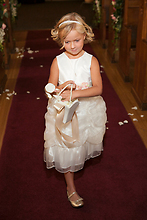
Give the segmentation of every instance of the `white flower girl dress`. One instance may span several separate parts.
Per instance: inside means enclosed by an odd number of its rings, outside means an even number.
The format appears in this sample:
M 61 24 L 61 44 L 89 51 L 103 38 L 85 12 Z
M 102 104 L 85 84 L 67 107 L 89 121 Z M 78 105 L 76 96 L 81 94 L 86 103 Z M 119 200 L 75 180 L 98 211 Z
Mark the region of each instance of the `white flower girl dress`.
M 47 111 L 45 115 L 45 124 L 46 128 L 44 134 L 44 138 L 45 142 L 44 147 L 44 160 L 48 169 L 53 167 L 61 173 L 65 173 L 69 171 L 75 172 L 83 168 L 85 161 L 89 159 L 100 155 L 103 148 L 103 139 L 105 132 L 105 126 L 107 118 L 106 113 L 106 106 L 104 101 L 101 96 L 94 96 L 96 97 L 79 98 L 79 104 L 75 111 L 78 121 L 78 127 L 76 126 L 72 128 L 72 123 L 71 121 L 65 124 L 62 128 L 62 132 L 68 136 L 72 136 L 72 129 L 79 132 L 79 138 L 68 145 L 63 139 L 63 137 L 59 140 L 56 130 L 56 118 L 58 113 L 54 105 L 56 100 L 53 98 L 48 101 Z M 57 56 L 57 60 L 59 71 L 59 85 L 66 81 L 71 80 L 75 81 L 76 85 L 76 89 L 84 89 L 92 86 L 90 70 L 91 65 L 92 55 L 86 52 L 78 59 L 69 59 L 64 52 Z

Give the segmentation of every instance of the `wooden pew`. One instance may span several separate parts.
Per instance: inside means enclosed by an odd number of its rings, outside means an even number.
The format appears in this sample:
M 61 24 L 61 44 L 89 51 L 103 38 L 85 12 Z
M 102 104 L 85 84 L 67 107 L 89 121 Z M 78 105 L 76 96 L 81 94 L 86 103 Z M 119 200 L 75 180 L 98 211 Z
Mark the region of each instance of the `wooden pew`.
M 8 13 L 8 17 L 4 17 L 4 23 L 5 23 L 7 27 L 5 29 L 5 39 L 3 44 L 4 46 L 4 50 L 3 48 L 4 55 L 3 59 L 4 61 L 4 65 L 5 69 L 9 69 L 11 54 L 15 52 L 15 41 L 13 36 L 12 21 L 10 6 L 9 0 L 4 1 L 6 2 L 7 10 Z
M 120 34 L 119 51 L 119 57 L 118 66 L 119 70 L 123 77 L 125 81 L 132 81 L 133 76 L 132 78 L 130 71 L 130 60 L 131 50 L 135 50 L 136 46 L 137 32 L 138 22 L 139 12 L 140 0 L 125 0 L 124 10 L 123 21 L 122 29 Z
M 8 27 L 6 28 L 5 29 L 5 34 L 4 39 L 5 39 L 3 43 L 3 49 L 4 57 L 3 55 L 4 67 L 5 69 L 9 69 L 11 54 L 10 56 L 10 51 L 8 39 L 9 39 Z
M 139 105 L 142 110 L 147 110 L 147 0 L 140 0 L 140 4 L 138 24 L 137 39 L 136 53 L 135 66 L 134 77 L 132 91 Z
M 108 47 L 105 45 L 107 45 L 106 41 L 107 39 L 107 35 L 109 24 L 109 12 L 110 0 L 101 0 L 101 19 L 99 27 L 100 33 L 100 40 L 99 38 L 101 45 L 102 43 L 102 47 L 104 48 Z
M 0 94 L 2 94 L 5 86 L 5 84 L 7 80 L 7 75 L 5 73 L 4 61 L 3 56 L 4 56 L 3 52 L 0 51 Z
M 10 50 L 9 42 L 9 38 L 8 25 L 5 29 L 5 33 L 3 45 L 3 51 L 4 55 L 3 57 L 4 65 L 5 69 L 9 69 L 11 55 Z M 4 23 L 7 24 L 5 17 L 4 19 Z
M 5 0 L 7 7 L 8 17 L 6 22 L 8 27 L 8 38 L 9 42 L 10 52 L 13 53 L 15 52 L 15 41 L 13 35 L 12 21 L 12 17 L 11 13 L 10 4 L 9 0 Z

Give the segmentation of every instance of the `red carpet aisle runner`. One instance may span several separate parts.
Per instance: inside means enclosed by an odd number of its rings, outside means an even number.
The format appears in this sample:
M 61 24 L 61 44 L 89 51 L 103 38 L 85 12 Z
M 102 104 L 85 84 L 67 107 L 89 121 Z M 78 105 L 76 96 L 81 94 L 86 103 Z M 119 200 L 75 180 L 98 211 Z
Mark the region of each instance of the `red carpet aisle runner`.
M 63 175 L 53 169 L 47 170 L 43 161 L 43 151 L 44 115 L 46 111 L 47 100 L 44 94 L 44 87 L 48 80 L 49 68 L 51 62 L 56 55 L 60 53 L 58 45 L 49 38 L 50 32 L 46 30 L 42 31 L 30 31 L 28 35 L 23 58 L 18 79 L 15 90 L 17 94 L 13 99 L 2 149 L 0 161 L 0 220 L 61 220 L 80 220 L 147 220 L 147 153 L 145 148 L 127 113 L 106 76 L 105 71 L 101 67 L 104 87 L 103 97 L 106 102 L 109 123 L 107 125 L 109 128 L 106 133 L 104 143 L 104 152 L 100 157 L 87 161 L 83 170 L 76 173 L 76 184 L 78 192 L 85 199 L 85 206 L 77 210 L 72 208 L 66 197 L 66 190 Z M 119 127 L 118 122 L 128 120 L 129 123 Z M 93 52 L 90 46 L 86 44 L 85 49 L 92 54 Z M 27 48 L 33 51 L 33 53 L 28 53 Z

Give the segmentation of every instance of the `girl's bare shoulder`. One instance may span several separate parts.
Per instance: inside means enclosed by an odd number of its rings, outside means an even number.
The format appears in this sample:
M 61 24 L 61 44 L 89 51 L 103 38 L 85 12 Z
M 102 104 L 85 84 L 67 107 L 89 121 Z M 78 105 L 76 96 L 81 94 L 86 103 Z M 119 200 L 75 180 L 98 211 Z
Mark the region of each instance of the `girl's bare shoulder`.
M 57 65 L 57 58 L 55 57 L 52 62 L 52 65 Z
M 94 56 L 92 56 L 91 65 L 92 66 L 99 66 L 99 62 L 97 58 Z

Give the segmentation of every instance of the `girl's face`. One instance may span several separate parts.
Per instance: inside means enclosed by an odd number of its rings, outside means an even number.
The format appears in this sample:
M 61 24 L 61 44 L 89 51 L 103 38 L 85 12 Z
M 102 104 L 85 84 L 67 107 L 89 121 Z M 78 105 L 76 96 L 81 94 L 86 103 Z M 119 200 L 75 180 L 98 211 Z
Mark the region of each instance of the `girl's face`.
M 66 51 L 73 56 L 75 56 L 79 55 L 83 48 L 84 44 L 85 35 L 80 33 L 73 29 L 66 37 L 64 40 L 64 46 Z

